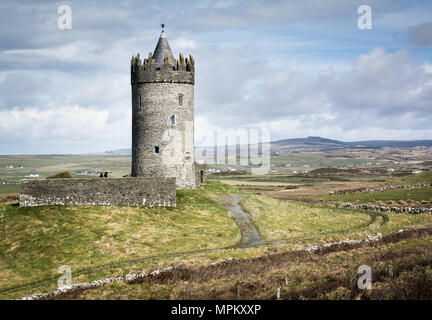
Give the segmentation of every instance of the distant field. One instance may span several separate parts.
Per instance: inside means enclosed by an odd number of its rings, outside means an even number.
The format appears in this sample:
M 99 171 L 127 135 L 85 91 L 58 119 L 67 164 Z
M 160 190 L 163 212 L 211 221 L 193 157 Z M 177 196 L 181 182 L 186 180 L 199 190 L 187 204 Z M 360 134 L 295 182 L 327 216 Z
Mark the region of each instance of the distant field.
M 16 194 L 20 192 L 20 186 L 18 185 L 2 185 L 1 183 L 0 188 L 0 194 Z
M 70 155 L 26 155 L 24 156 L 0 156 L 0 193 L 15 193 L 20 191 L 16 186 L 12 187 L 8 185 L 3 185 L 2 182 L 8 182 L 19 181 L 23 179 L 33 179 L 26 177 L 33 173 L 39 174 L 41 178 L 45 178 L 54 174 L 65 171 L 69 171 L 73 177 L 85 178 L 96 177 L 99 175 L 79 175 L 74 172 L 94 168 L 98 168 L 104 171 L 111 171 L 110 177 L 121 177 L 130 173 L 131 157 L 111 156 Z M 5 168 L 10 165 L 14 166 L 14 168 Z M 18 168 L 18 166 L 23 166 L 23 168 Z
M 339 201 L 346 202 L 373 203 L 378 201 L 382 201 L 387 203 L 411 200 L 416 202 L 420 202 L 424 201 L 432 203 L 432 188 L 422 188 L 418 189 L 398 190 L 393 190 L 373 192 L 363 192 L 348 194 L 322 195 L 314 196 L 314 198 L 323 200 L 326 202 L 335 202 Z
M 294 153 L 285 153 L 278 156 L 272 156 L 271 163 L 280 170 L 281 173 L 294 170 L 310 170 L 325 167 L 336 167 L 359 166 L 370 161 L 375 165 L 377 161 L 370 159 L 372 152 L 366 150 L 364 151 L 350 152 L 346 150 L 333 150 L 331 151 L 310 152 Z M 287 163 L 293 165 L 290 167 L 282 167 Z M 387 161 L 379 161 L 383 164 L 387 164 Z M 305 164 L 311 167 L 309 168 L 304 168 Z
M 413 174 L 407 175 L 400 177 L 396 177 L 392 180 L 390 180 L 385 184 L 390 185 L 412 185 L 420 183 L 432 183 L 432 171 L 426 171 L 417 174 Z
M 322 200 L 325 202 L 339 202 L 337 201 L 345 202 L 372 203 L 383 202 L 390 205 L 404 204 L 403 202 L 414 202 L 410 204 L 421 206 L 422 204 L 429 206 L 432 200 L 432 188 L 416 188 L 412 189 L 406 189 L 366 192 L 358 192 L 342 194 L 328 194 L 312 195 L 311 197 L 318 200 Z M 428 184 L 432 183 L 432 171 L 413 174 L 400 177 L 396 177 L 388 180 L 382 185 L 394 185 L 392 186 L 405 185 Z M 402 203 L 398 202 L 403 201 Z
M 231 176 L 227 177 L 221 176 L 215 176 L 210 179 L 215 179 L 223 181 L 224 180 L 232 180 L 250 182 L 264 182 L 285 183 L 291 183 L 295 184 L 304 183 L 313 183 L 325 181 L 329 181 L 329 179 L 323 178 L 308 177 L 290 176 L 267 175 L 257 176 L 245 175 L 247 176 Z

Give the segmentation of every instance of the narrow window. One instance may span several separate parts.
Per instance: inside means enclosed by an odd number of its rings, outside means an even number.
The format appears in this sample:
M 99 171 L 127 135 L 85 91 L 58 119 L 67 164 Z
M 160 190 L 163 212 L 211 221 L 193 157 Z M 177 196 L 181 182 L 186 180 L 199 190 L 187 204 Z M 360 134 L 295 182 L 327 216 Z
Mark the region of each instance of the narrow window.
M 172 126 L 176 125 L 176 119 L 175 115 L 173 115 L 170 117 L 171 123 L 171 125 L 174 125 Z
M 183 94 L 179 94 L 179 106 L 182 107 L 183 105 Z
M 159 154 L 159 146 L 154 146 L 154 152 L 155 154 Z

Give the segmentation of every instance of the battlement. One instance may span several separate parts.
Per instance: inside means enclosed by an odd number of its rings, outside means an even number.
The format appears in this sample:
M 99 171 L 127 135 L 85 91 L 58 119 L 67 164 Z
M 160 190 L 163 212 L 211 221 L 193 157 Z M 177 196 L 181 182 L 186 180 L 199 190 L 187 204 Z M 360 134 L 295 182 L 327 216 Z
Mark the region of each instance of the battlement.
M 166 53 L 160 68 L 156 67 L 155 59 L 152 58 L 152 53 L 149 53 L 148 59 L 140 60 L 140 53 L 132 57 L 131 62 L 131 81 L 132 85 L 142 83 L 175 83 L 194 84 L 194 75 L 195 71 L 193 55 L 189 55 L 189 59 L 184 57 L 182 53 L 179 54 L 179 59 L 172 61 Z

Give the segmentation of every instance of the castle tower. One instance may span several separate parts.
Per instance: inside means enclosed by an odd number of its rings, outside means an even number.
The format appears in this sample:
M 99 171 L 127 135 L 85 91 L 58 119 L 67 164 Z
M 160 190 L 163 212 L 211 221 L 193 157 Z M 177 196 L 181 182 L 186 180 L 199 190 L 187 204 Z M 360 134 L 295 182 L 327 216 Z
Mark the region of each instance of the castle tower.
M 186 58 L 180 53 L 179 60 L 175 60 L 168 42 L 163 28 L 154 53 L 149 53 L 148 58 L 141 60 L 139 53 L 131 59 L 132 110 L 132 177 L 175 177 L 177 189 L 194 188 L 201 183 L 196 177 L 196 170 L 194 160 L 194 61 L 192 57 Z M 202 179 L 203 171 L 199 173 Z

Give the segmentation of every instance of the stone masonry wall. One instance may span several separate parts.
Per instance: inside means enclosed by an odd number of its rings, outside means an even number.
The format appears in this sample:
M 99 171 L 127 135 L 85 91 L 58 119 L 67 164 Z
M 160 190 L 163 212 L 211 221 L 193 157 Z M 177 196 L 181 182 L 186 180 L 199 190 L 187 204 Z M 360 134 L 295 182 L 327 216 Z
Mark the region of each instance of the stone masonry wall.
M 133 105 L 132 112 L 132 177 L 176 177 L 177 188 L 195 188 L 194 159 L 193 149 L 194 143 L 193 123 L 194 117 L 194 93 L 193 86 L 188 84 L 146 83 L 132 86 L 132 101 Z M 179 94 L 183 94 L 183 106 L 179 106 Z M 171 116 L 175 117 L 175 126 L 171 122 Z M 159 147 L 159 153 L 154 152 L 155 146 Z
M 115 205 L 138 206 L 176 206 L 176 193 L 175 178 L 96 178 L 94 179 L 57 179 L 35 180 L 24 180 L 21 187 L 20 202 L 21 207 L 48 205 Z
M 170 58 L 165 58 L 161 68 L 156 68 L 155 61 L 150 54 L 148 59 L 141 60 L 139 54 L 131 59 L 132 111 L 132 169 L 131 176 L 136 177 L 175 177 L 177 189 L 192 189 L 196 188 L 194 161 L 194 61 L 191 55 L 185 59 L 181 53 L 178 60 L 173 63 Z

